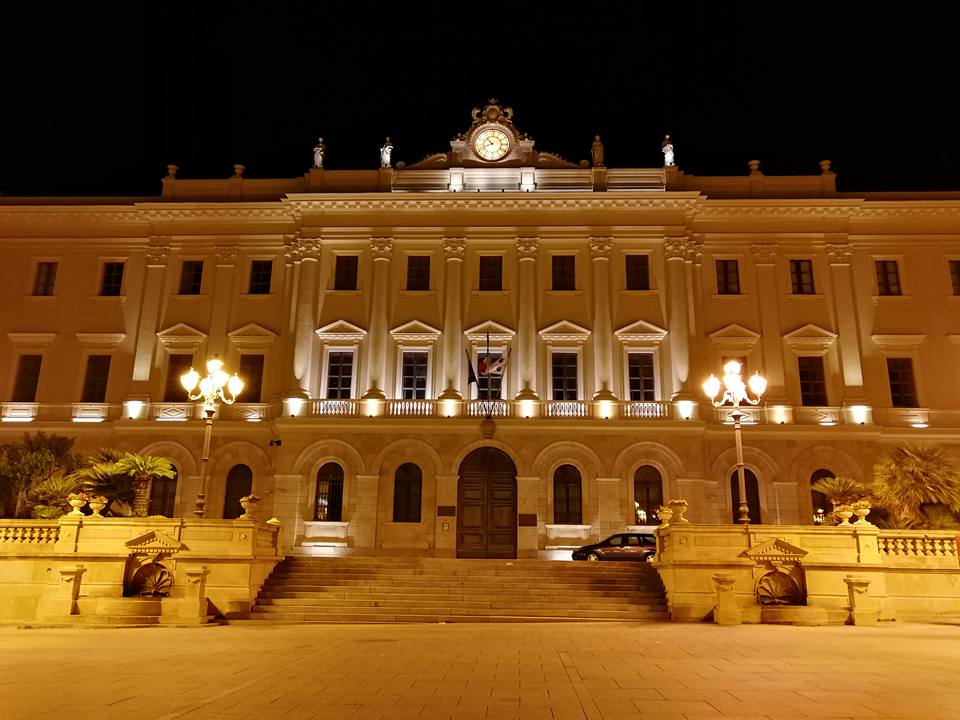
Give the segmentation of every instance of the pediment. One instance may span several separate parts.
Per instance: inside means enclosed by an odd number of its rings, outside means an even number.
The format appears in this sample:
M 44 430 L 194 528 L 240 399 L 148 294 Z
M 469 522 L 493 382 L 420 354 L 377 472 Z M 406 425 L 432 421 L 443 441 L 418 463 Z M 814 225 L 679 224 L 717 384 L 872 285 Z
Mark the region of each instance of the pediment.
M 345 320 L 336 320 L 316 330 L 315 333 L 322 342 L 347 341 L 357 343 L 362 341 L 367 331 Z
M 490 343 L 501 346 L 510 342 L 515 335 L 515 331 L 492 320 L 488 320 L 464 331 L 464 333 L 471 344 L 481 346 L 485 344 L 489 336 Z
M 228 336 L 233 344 L 238 348 L 257 347 L 264 347 L 272 343 L 277 336 L 274 332 L 255 323 L 250 323 L 229 333 Z
M 207 338 L 206 334 L 184 323 L 179 323 L 157 333 L 158 340 L 165 348 L 197 349 Z
M 880 348 L 886 351 L 911 350 L 915 350 L 922 344 L 927 335 L 899 334 L 875 334 L 870 337 Z
M 79 342 L 83 345 L 93 348 L 102 348 L 111 349 L 117 347 L 126 337 L 126 333 L 85 333 L 77 332 L 76 336 Z
M 396 342 L 401 344 L 411 342 L 435 342 L 441 334 L 440 330 L 418 320 L 412 320 L 391 330 L 391 335 Z
M 836 334 L 813 324 L 807 324 L 783 336 L 783 342 L 796 351 L 817 352 L 821 353 L 825 352 L 830 348 L 837 338 Z
M 565 342 L 568 343 L 572 342 L 580 344 L 586 341 L 591 333 L 591 331 L 576 324 L 565 320 L 553 324 L 539 331 L 541 338 L 548 344 Z
M 624 327 L 614 332 L 620 342 L 625 345 L 634 345 L 659 346 L 664 340 L 668 333 L 668 331 L 653 324 L 642 320 L 639 320 Z
M 9 332 L 7 335 L 10 341 L 16 345 L 29 346 L 43 346 L 52 343 L 56 338 L 56 333 L 48 332 Z
M 185 544 L 173 537 L 159 530 L 152 530 L 128 541 L 124 544 L 135 554 L 160 556 L 165 555 L 171 555 L 182 550 L 188 549 Z
M 809 552 L 780 538 L 772 538 L 744 551 L 739 555 L 759 562 L 784 563 L 801 561 Z
M 731 324 L 710 334 L 708 337 L 720 351 L 750 350 L 761 336 L 755 332 L 737 324 Z

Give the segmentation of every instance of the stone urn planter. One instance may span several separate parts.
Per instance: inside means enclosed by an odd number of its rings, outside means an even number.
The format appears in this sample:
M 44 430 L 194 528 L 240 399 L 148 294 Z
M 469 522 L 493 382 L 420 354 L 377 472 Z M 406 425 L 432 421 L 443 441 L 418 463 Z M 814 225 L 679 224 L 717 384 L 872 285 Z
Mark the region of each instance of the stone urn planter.
M 841 506 L 834 510 L 834 514 L 841 519 L 839 525 L 851 525 L 850 520 L 854 513 L 854 511 L 848 506 Z
M 236 519 L 255 519 L 250 509 L 255 509 L 257 505 L 261 500 L 261 498 L 255 495 L 250 495 L 239 498 L 240 504 L 244 511 L 245 512 Z
M 852 510 L 858 519 L 852 524 L 857 525 L 873 525 L 866 518 L 871 510 L 871 506 L 866 504 L 860 505 L 853 506 Z
M 100 512 L 107 506 L 107 501 L 103 498 L 93 498 L 88 501 L 89 506 L 92 511 L 91 517 L 103 517 Z
M 660 525 L 657 527 L 665 527 L 669 526 L 671 519 L 673 515 L 673 511 L 670 507 L 662 506 L 656 510 L 661 521 Z
M 688 504 L 686 500 L 680 499 L 674 499 L 669 501 L 669 506 L 672 511 L 673 524 L 682 523 L 687 523 L 690 521 L 683 516 L 688 508 Z
M 72 509 L 68 514 L 71 516 L 83 516 L 84 514 L 80 509 L 87 504 L 88 500 L 85 498 L 73 497 L 75 498 L 68 498 L 68 502 Z

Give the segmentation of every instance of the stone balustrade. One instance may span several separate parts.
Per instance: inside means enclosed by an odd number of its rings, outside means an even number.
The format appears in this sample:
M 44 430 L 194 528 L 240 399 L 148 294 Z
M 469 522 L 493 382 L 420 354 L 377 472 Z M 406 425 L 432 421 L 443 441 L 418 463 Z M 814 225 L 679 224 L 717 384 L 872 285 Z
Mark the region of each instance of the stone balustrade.
M 956 565 L 958 556 L 958 535 L 951 531 L 880 530 L 878 541 L 879 551 L 885 562 L 894 563 L 901 559 L 916 559 L 937 560 L 946 559 L 948 565 Z
M 60 527 L 56 520 L 0 520 L 0 552 L 14 548 L 21 552 L 24 545 L 40 548 L 56 543 L 59 537 Z

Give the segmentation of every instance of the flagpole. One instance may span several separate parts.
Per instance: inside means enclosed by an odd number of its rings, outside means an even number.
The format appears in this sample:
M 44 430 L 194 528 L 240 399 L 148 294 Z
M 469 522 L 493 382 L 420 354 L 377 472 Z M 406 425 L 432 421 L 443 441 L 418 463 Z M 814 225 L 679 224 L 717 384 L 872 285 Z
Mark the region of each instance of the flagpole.
M 484 368 L 486 379 L 486 393 L 487 397 L 486 408 L 486 419 L 491 419 L 492 415 L 490 392 L 490 340 L 489 329 L 486 334 L 486 355 Z

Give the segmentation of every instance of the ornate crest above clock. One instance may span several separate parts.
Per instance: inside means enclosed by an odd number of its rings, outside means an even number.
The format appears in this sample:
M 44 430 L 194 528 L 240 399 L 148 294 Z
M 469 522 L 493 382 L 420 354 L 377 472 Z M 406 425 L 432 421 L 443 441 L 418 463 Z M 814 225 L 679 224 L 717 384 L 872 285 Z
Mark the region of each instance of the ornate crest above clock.
M 397 169 L 406 169 L 493 167 L 511 168 L 526 167 L 557 168 L 578 168 L 584 165 L 572 163 L 553 153 L 534 151 L 534 139 L 524 133 L 520 133 L 513 124 L 513 108 L 502 106 L 497 99 L 490 99 L 484 107 L 472 109 L 473 123 L 466 131 L 457 135 L 450 143 L 450 152 L 432 154 L 417 163 L 406 166 L 398 162 Z

